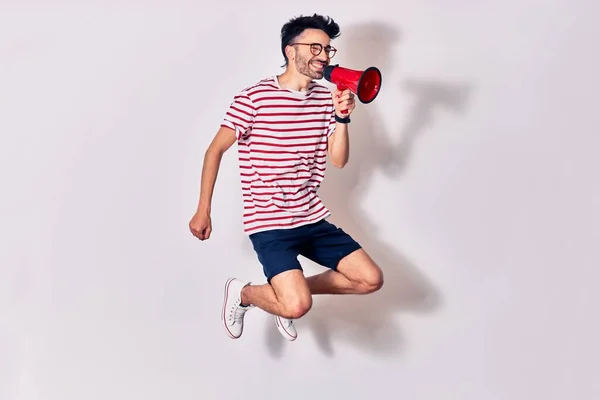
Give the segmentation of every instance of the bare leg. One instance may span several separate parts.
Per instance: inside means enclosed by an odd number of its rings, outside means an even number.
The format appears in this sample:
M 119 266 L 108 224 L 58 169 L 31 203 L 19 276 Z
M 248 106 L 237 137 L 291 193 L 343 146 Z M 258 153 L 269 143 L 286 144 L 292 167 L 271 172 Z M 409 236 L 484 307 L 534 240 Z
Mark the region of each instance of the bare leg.
M 244 287 L 241 294 L 243 304 L 251 304 L 256 306 L 271 314 L 291 319 L 298 319 L 309 311 L 312 306 L 312 300 L 310 291 L 307 283 L 302 271 L 297 269 L 284 272 L 272 278 L 270 284 L 258 285 L 249 285 Z
M 333 294 L 367 294 L 379 290 L 383 284 L 383 274 L 381 270 L 363 249 L 359 249 L 345 257 L 339 262 L 337 271 L 329 270 L 319 274 L 311 276 L 305 279 L 312 295 Z

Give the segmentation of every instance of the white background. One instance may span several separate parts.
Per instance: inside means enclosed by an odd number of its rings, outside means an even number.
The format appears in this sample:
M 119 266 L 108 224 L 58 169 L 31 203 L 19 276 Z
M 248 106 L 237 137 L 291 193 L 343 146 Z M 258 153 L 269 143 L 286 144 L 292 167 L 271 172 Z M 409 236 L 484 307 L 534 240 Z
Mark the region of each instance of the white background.
M 4 0 L 0 8 L 0 207 L 0 400 L 329 399 L 389 398 L 418 400 L 597 399 L 600 325 L 598 318 L 600 266 L 599 90 L 598 5 L 592 1 L 412 1 L 368 0 L 281 2 L 128 1 L 34 2 Z M 385 269 L 384 290 L 368 297 L 318 297 L 312 311 L 297 323 L 299 340 L 286 343 L 263 311 L 247 313 L 245 333 L 237 342 L 228 338 L 219 322 L 224 280 L 231 276 L 263 283 L 262 270 L 243 231 L 235 149 L 224 157 L 214 197 L 212 238 L 203 244 L 190 235 L 187 225 L 197 203 L 202 158 L 234 94 L 243 87 L 281 71 L 279 29 L 292 16 L 315 12 L 332 15 L 342 26 L 335 62 L 358 70 L 374 64 L 383 71 L 383 90 L 374 103 L 359 106 L 353 117 L 351 162 L 343 171 L 331 168 L 321 194 L 339 224 L 357 238 Z M 304 262 L 307 273 L 321 272 L 320 267 Z

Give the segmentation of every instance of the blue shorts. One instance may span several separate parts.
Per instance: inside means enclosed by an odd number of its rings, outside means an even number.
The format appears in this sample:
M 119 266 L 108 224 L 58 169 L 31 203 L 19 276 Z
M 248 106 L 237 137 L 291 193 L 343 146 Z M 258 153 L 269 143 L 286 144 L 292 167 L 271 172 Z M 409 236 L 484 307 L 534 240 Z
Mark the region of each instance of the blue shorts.
M 249 236 L 263 269 L 265 275 L 269 283 L 274 276 L 285 271 L 295 269 L 303 270 L 297 257 L 301 255 L 318 264 L 336 271 L 339 260 L 362 247 L 354 239 L 340 228 L 325 220 L 291 229 L 277 229 L 255 233 Z

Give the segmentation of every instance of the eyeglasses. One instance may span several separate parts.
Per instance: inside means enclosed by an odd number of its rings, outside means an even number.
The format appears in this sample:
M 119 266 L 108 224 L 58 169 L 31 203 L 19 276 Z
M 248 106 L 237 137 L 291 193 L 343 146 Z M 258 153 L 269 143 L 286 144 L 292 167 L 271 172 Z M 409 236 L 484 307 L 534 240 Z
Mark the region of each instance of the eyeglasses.
M 322 45 L 318 43 L 292 43 L 289 45 L 305 45 L 310 46 L 310 50 L 313 55 L 315 56 L 320 55 L 324 48 L 323 45 Z M 325 51 L 326 51 L 329 58 L 333 58 L 337 51 L 338 50 L 331 46 L 325 46 Z

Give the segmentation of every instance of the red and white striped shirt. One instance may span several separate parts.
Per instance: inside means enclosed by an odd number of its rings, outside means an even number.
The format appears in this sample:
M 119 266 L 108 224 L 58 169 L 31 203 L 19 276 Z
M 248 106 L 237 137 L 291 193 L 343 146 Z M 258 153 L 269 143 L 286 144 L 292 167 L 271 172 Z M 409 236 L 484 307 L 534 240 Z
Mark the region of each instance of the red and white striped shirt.
M 328 139 L 335 129 L 335 113 L 331 92 L 328 88 L 313 81 L 307 91 L 296 91 L 280 88 L 277 76 L 272 76 L 244 89 L 235 96 L 221 125 L 234 129 L 237 137 L 239 164 L 243 198 L 243 216 L 244 230 L 248 235 L 272 229 L 288 229 L 316 222 L 331 215 L 317 195 L 317 190 L 325 176 Z

